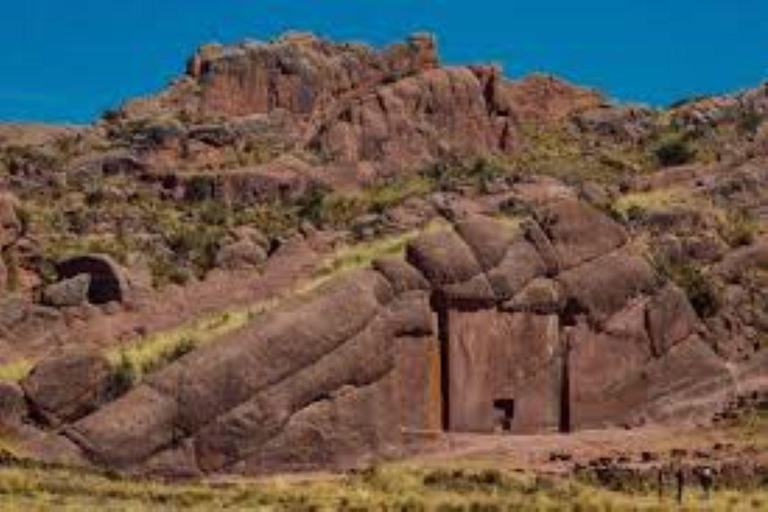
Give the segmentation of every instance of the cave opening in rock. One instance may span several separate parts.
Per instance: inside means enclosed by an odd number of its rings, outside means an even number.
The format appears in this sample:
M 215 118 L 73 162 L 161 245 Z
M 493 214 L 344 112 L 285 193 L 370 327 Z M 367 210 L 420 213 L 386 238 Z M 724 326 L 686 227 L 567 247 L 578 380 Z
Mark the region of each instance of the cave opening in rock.
M 494 409 L 497 413 L 497 424 L 501 429 L 502 431 L 507 432 L 511 431 L 515 413 L 515 400 L 512 398 L 500 398 L 492 400 Z

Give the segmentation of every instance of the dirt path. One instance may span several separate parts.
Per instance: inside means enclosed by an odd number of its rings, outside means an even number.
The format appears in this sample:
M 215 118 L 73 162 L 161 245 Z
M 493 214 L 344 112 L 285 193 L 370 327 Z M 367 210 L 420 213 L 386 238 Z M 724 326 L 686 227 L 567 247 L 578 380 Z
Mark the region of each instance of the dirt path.
M 427 466 L 440 466 L 453 463 L 487 465 L 512 470 L 532 470 L 537 472 L 554 473 L 570 472 L 575 464 L 587 465 L 591 461 L 602 458 L 624 461 L 628 463 L 641 461 L 654 462 L 669 459 L 673 451 L 686 454 L 692 460 L 698 458 L 712 462 L 732 459 L 744 450 L 750 451 L 752 461 L 768 461 L 768 448 L 759 440 L 741 437 L 726 429 L 703 428 L 691 425 L 675 427 L 653 426 L 630 430 L 622 429 L 588 430 L 569 434 L 511 435 L 447 434 L 441 443 L 442 447 L 433 452 L 413 458 L 408 461 Z

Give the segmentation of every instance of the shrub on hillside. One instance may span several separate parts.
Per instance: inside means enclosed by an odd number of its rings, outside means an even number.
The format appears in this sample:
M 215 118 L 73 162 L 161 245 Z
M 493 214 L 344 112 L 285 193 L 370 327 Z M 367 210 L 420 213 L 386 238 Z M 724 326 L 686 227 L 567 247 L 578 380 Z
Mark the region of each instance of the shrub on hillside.
M 720 227 L 720 233 L 724 240 L 733 248 L 752 244 L 753 243 L 760 228 L 758 223 L 747 211 L 740 211 L 736 212 L 729 212 L 725 220 Z
M 654 155 L 660 166 L 664 167 L 668 167 L 686 164 L 693 160 L 695 152 L 691 147 L 684 135 L 678 134 L 674 134 L 665 138 L 658 144 L 654 150 Z
M 758 112 L 753 109 L 748 109 L 748 110 L 741 112 L 738 119 L 738 127 L 741 132 L 748 134 L 755 134 L 763 121 L 763 117 Z
M 690 263 L 685 262 L 677 263 L 672 263 L 660 258 L 654 261 L 656 269 L 662 277 L 673 282 L 685 292 L 691 304 L 699 316 L 703 318 L 713 317 L 720 310 L 722 302 L 720 291 L 712 281 L 701 269 Z

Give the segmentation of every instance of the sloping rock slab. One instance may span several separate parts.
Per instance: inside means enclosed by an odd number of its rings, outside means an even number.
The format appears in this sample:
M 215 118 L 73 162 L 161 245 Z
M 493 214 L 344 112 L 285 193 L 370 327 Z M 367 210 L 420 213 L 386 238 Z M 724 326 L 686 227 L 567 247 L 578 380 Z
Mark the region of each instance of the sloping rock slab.
M 569 269 L 575 266 L 603 255 L 625 244 L 628 239 L 628 235 L 622 226 L 586 203 L 571 199 L 565 199 L 550 203 L 537 209 L 535 213 L 538 221 L 548 236 L 555 248 L 562 269 Z
M 80 418 L 94 410 L 102 401 L 107 390 L 111 373 L 109 362 L 99 352 L 90 350 L 74 350 L 50 356 L 36 365 L 27 377 L 21 381 L 21 385 L 35 413 L 54 425 Z

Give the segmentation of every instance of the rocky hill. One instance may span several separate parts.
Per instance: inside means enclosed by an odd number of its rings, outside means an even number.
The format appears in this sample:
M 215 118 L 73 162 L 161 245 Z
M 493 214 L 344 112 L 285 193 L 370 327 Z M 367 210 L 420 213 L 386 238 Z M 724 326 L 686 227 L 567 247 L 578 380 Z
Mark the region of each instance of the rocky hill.
M 767 239 L 764 233 L 768 184 L 768 90 L 765 86 L 728 96 L 690 100 L 665 110 L 614 104 L 597 92 L 542 75 L 509 81 L 495 66 L 442 66 L 434 38 L 421 33 L 381 51 L 359 44 L 327 42 L 308 34 L 289 34 L 273 42 L 202 46 L 189 60 L 185 74 L 155 96 L 132 100 L 86 127 L 3 126 L 0 130 L 2 289 L 0 316 L 0 421 L 13 449 L 37 458 L 141 472 L 181 475 L 344 467 L 435 448 L 447 432 L 534 433 L 687 421 L 706 422 L 721 416 L 738 399 L 768 385 Z

